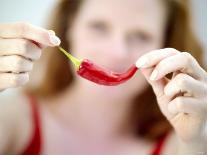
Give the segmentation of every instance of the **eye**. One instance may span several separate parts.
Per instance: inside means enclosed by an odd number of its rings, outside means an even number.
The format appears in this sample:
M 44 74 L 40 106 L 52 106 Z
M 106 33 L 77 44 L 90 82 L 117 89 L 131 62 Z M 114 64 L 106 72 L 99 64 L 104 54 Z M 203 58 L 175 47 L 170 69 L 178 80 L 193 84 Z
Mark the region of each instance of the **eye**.
M 94 21 L 89 23 L 89 27 L 92 32 L 93 33 L 97 35 L 105 35 L 109 32 L 109 28 L 105 22 L 99 21 Z
M 129 34 L 127 38 L 128 43 L 131 44 L 136 45 L 141 44 L 145 44 L 150 42 L 152 38 L 150 35 L 144 32 L 136 32 Z

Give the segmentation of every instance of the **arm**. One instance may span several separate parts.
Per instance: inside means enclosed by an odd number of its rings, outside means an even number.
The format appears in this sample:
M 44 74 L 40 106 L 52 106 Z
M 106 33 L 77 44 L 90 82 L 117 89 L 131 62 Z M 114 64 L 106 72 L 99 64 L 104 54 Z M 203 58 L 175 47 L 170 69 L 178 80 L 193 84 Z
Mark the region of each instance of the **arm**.
M 201 142 L 203 141 L 194 142 L 194 144 L 190 144 L 184 143 L 180 140 L 179 139 L 175 133 L 176 132 L 172 132 L 167 138 L 165 143 L 163 147 L 162 153 L 160 154 L 165 155 L 205 155 L 207 143 L 205 141 Z
M 23 96 L 19 94 L 14 94 L 10 95 L 8 95 L 0 98 L 0 155 L 11 154 L 16 154 L 22 150 L 24 148 L 30 137 L 32 132 L 32 126 L 31 122 L 30 109 L 29 105 Z
M 207 131 L 206 133 L 207 120 L 207 72 L 200 66 L 195 58 L 189 53 L 185 52 L 181 52 L 171 48 L 162 49 L 150 52 L 140 58 L 137 62 L 137 66 L 142 68 L 141 70 L 145 77 L 152 86 L 156 96 L 160 109 L 165 116 L 173 127 L 178 138 L 178 154 L 183 155 L 187 154 L 190 155 L 203 154 L 207 154 Z M 170 73 L 174 75 L 170 78 L 165 77 Z
M 0 120 L 1 124 L 0 125 L 0 140 L 1 138 L 0 147 L 0 153 L 1 155 L 6 154 L 6 151 L 7 153 L 9 148 L 8 146 L 12 145 L 9 143 L 13 141 L 13 137 L 10 135 L 12 135 L 12 131 L 10 131 L 11 127 L 7 126 L 3 123 L 2 124 L 2 120 Z
M 185 143 L 181 141 L 179 141 L 179 144 L 178 151 L 177 155 L 206 155 L 207 153 L 207 141 L 203 139 L 203 141 L 201 138 L 200 140 L 192 142 L 193 143 Z
M 48 46 L 54 47 L 60 44 L 59 38 L 52 32 L 35 26 L 28 23 L 19 22 L 17 23 L 8 23 L 0 24 L 0 93 L 4 90 L 10 88 L 18 87 L 23 85 L 29 81 L 29 73 L 33 67 L 33 63 L 40 58 L 42 49 Z M 11 97 L 7 100 L 1 100 L 0 103 L 0 153 L 1 155 L 18 153 L 24 148 L 28 141 L 32 131 L 32 127 L 30 119 L 30 111 L 26 102 L 23 97 L 19 97 L 15 98 Z

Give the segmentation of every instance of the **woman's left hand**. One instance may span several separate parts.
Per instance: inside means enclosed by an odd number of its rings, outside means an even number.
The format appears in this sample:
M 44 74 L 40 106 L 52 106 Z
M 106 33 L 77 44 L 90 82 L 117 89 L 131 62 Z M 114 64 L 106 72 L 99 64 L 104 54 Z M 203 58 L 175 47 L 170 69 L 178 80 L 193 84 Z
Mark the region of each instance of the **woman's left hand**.
M 203 140 L 207 141 L 207 88 L 207 74 L 205 70 L 200 66 L 193 56 L 186 52 L 180 52 L 174 49 L 170 48 L 152 51 L 144 55 L 138 60 L 136 64 L 151 85 L 156 95 L 159 106 L 162 112 L 166 117 L 175 129 L 176 133 L 181 140 L 186 143 L 191 143 Z M 173 75 L 170 79 L 165 76 L 170 73 L 173 73 Z

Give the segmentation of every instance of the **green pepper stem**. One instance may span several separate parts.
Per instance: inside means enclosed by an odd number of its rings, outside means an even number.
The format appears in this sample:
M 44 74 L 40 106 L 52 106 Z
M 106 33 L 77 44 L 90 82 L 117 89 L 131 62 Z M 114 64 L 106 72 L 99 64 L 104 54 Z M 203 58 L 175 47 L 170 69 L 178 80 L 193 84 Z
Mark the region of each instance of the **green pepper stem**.
M 65 50 L 61 47 L 59 46 L 58 45 L 59 50 L 66 55 L 68 59 L 70 59 L 75 66 L 77 70 L 78 70 L 81 63 L 81 60 L 80 60 L 76 58 L 70 54 Z

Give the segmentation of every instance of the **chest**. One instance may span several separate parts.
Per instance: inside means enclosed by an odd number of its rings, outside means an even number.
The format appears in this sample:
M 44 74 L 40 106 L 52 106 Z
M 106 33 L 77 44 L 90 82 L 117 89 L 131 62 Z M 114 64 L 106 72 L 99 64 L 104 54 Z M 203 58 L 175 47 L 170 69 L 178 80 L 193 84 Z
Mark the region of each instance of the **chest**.
M 42 126 L 42 146 L 41 153 L 43 155 L 77 155 L 150 155 L 154 147 L 154 145 L 150 143 L 146 143 L 141 141 L 132 140 L 120 141 L 101 141 L 98 139 L 79 134 L 80 133 L 72 131 L 71 132 L 70 127 L 66 128 L 63 127 L 55 121 L 51 120 L 47 118 L 48 119 L 43 119 Z
M 152 151 L 152 147 L 146 146 L 132 146 L 134 145 L 129 146 L 128 144 L 122 145 L 117 146 L 116 144 L 111 146 L 104 145 L 92 143 L 90 142 L 77 141 L 77 140 L 72 141 L 72 140 L 69 136 L 69 139 L 64 139 L 64 138 L 60 140 L 58 139 L 53 139 L 47 138 L 49 139 L 44 139 L 44 144 L 42 150 L 42 155 L 55 155 L 59 154 L 64 155 L 150 155 Z
M 40 113 L 41 139 L 42 139 L 41 150 L 41 155 L 151 155 L 156 145 L 156 144 L 149 142 L 143 140 L 136 137 L 124 138 L 112 140 L 109 139 L 103 140 L 99 138 L 89 136 L 85 133 L 75 130 L 71 125 L 67 124 L 67 126 L 62 122 L 54 117 L 50 113 L 43 109 Z

